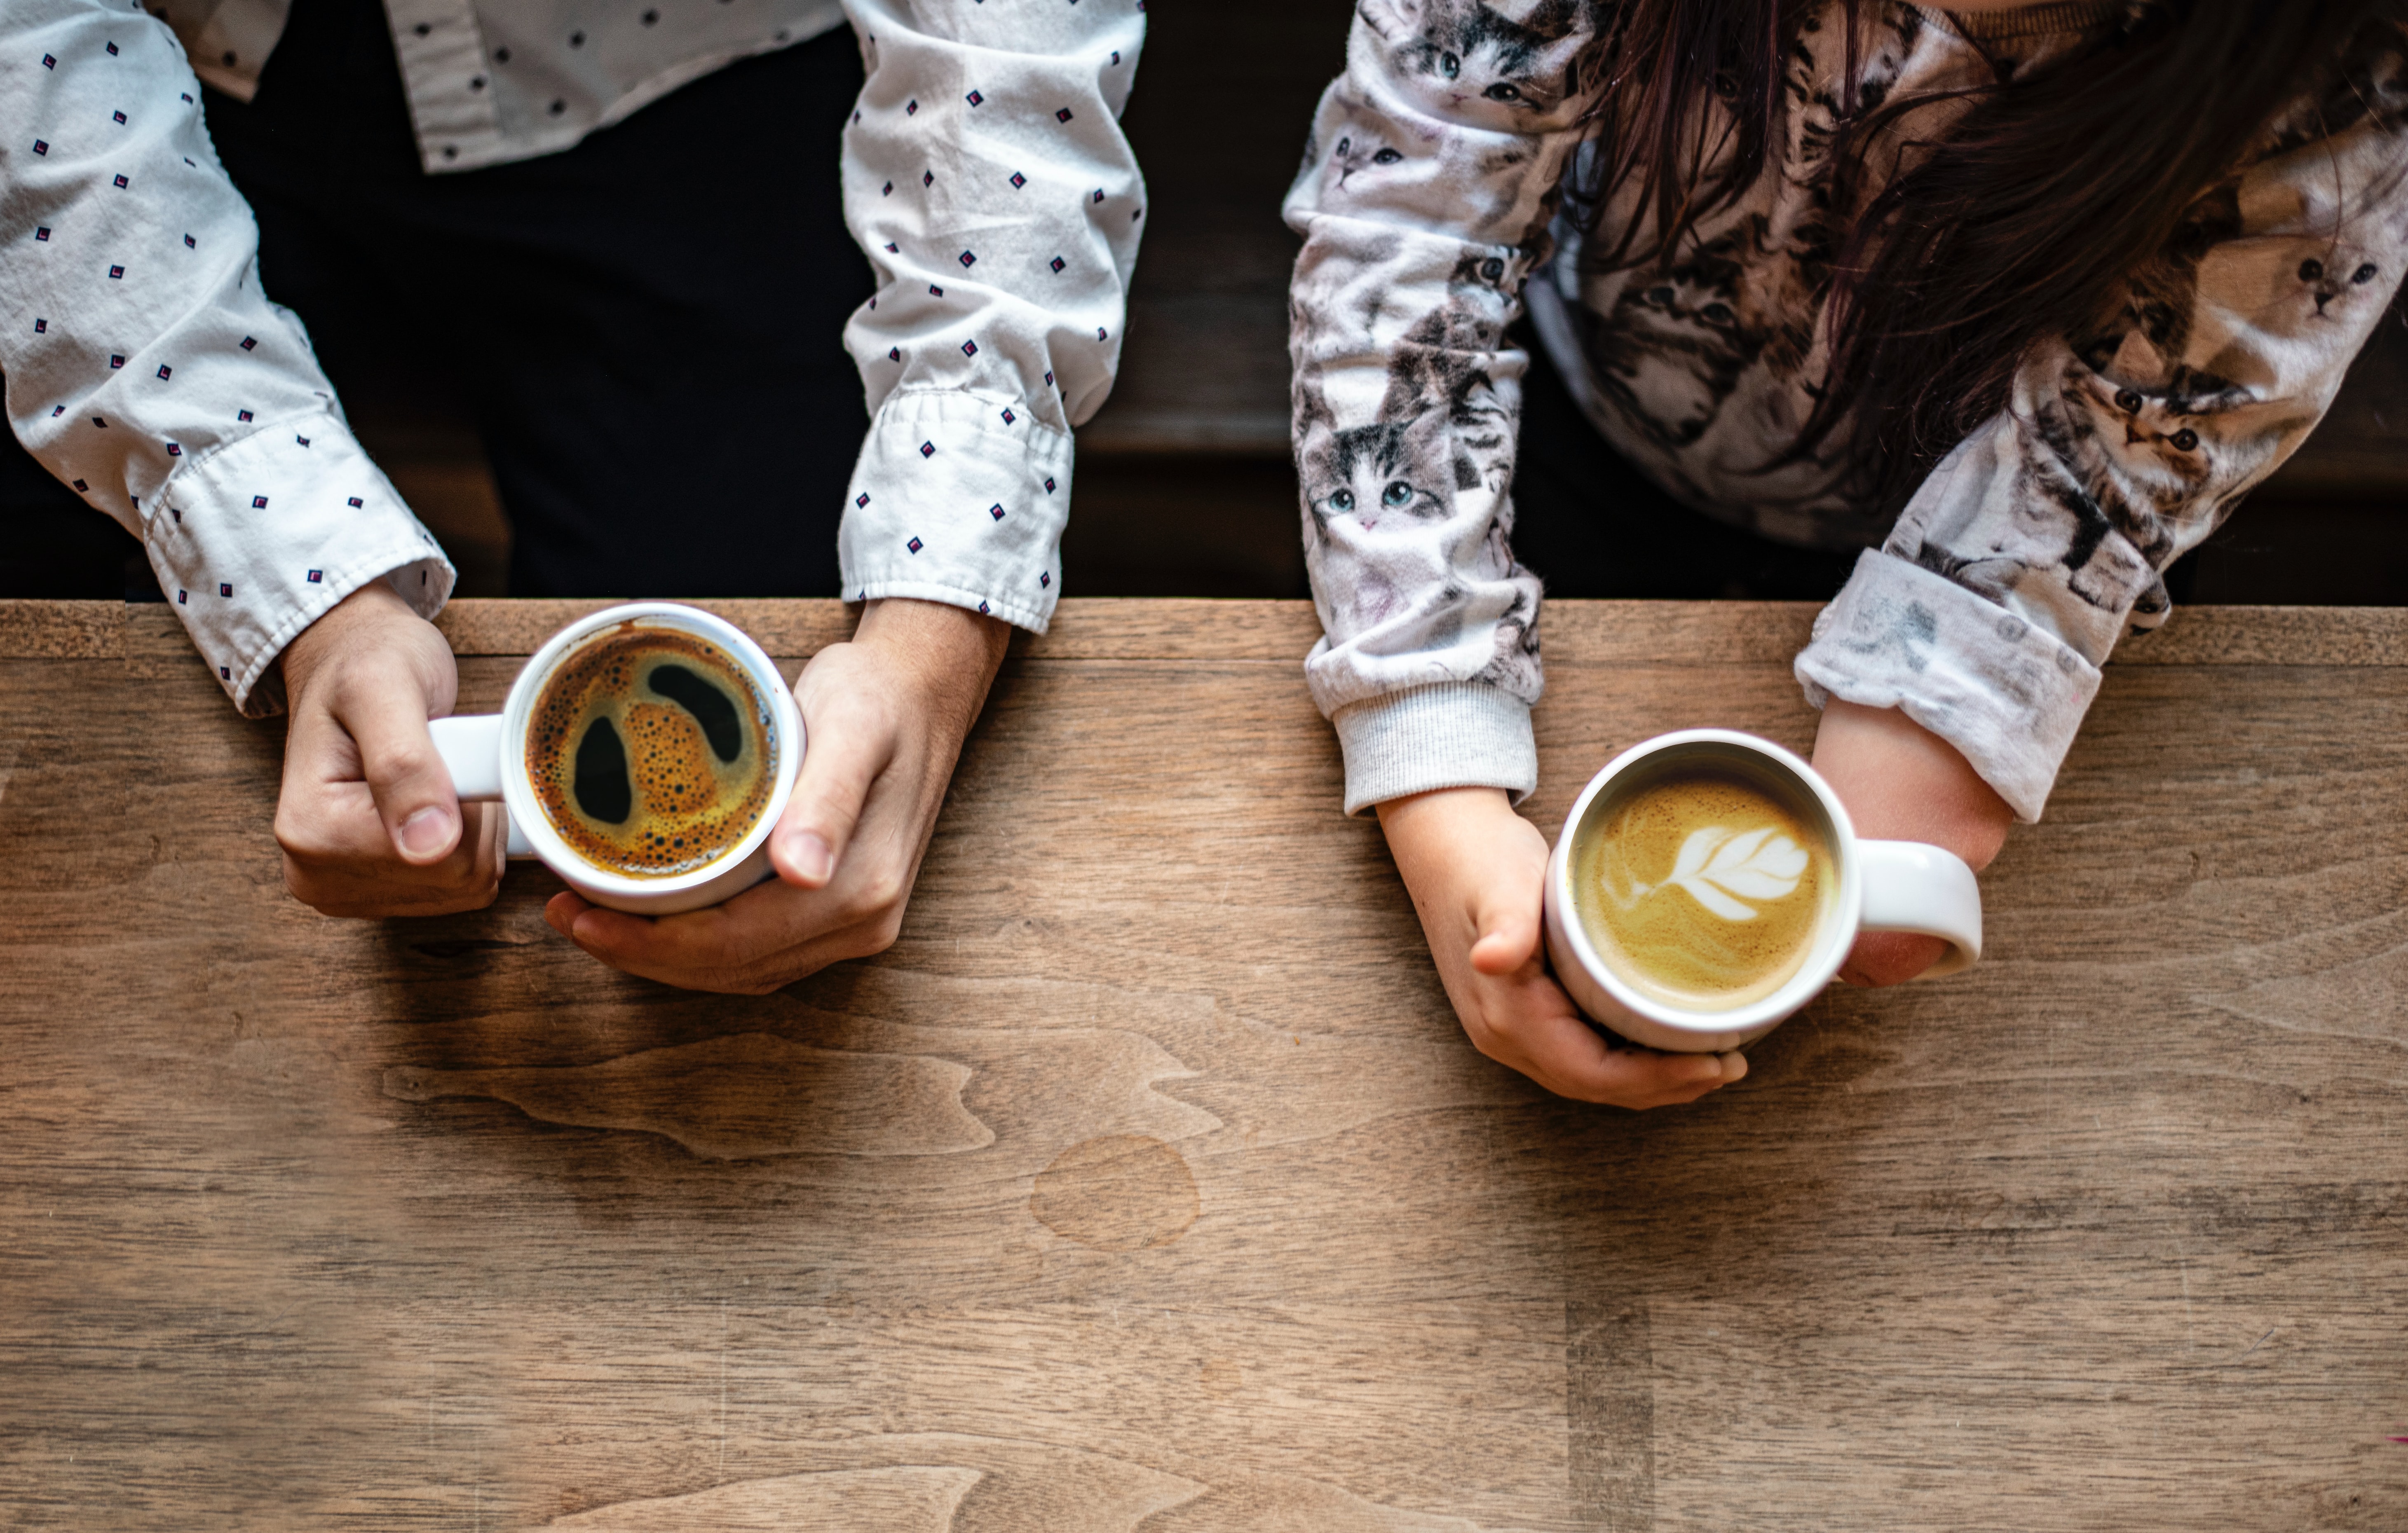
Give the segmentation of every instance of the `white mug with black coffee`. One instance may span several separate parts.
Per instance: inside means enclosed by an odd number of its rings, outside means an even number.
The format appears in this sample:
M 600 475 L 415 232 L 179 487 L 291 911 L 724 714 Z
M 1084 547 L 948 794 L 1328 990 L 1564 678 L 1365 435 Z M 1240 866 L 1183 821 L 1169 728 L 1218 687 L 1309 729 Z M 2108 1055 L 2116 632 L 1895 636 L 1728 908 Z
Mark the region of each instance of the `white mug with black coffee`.
M 707 611 L 675 603 L 638 603 L 598 610 L 556 634 L 528 661 L 499 714 L 436 719 L 430 727 L 462 801 L 500 800 L 508 807 L 510 855 L 538 857 L 591 903 L 638 914 L 666 915 L 719 903 L 771 876 L 767 842 L 792 793 L 806 742 L 798 709 L 776 666 L 742 630 Z
M 1545 907 L 1547 946 L 1556 977 L 1583 1010 L 1636 1043 L 1669 1052 L 1722 1052 L 1748 1045 L 1805 1006 L 1833 980 L 1860 931 L 1903 931 L 1942 938 L 1951 950 L 1925 977 L 1955 973 L 1977 961 L 1982 947 L 1981 895 L 1972 870 L 1951 852 L 1921 843 L 1860 839 L 1838 796 L 1803 759 L 1767 740 L 1734 731 L 1700 729 L 1664 735 L 1626 751 L 1595 777 L 1573 805 L 1550 859 Z

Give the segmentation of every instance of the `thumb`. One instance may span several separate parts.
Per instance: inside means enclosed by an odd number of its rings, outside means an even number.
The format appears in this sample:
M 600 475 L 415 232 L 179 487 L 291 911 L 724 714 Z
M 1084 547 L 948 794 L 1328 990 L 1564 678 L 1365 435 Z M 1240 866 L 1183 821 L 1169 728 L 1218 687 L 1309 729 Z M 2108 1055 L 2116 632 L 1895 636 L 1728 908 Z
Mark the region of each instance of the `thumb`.
M 1528 890 L 1529 898 L 1517 887 L 1508 891 L 1492 884 L 1480 895 L 1473 910 L 1477 934 L 1469 956 L 1476 971 L 1493 977 L 1513 973 L 1532 961 L 1538 950 L 1541 927 L 1540 890 Z
M 872 784 L 894 757 L 892 730 L 860 727 L 810 729 L 807 721 L 807 746 L 792 797 L 769 849 L 773 867 L 783 881 L 806 888 L 823 888 L 833 877 L 859 821 Z
M 457 848 L 463 821 L 449 770 L 434 744 L 428 725 L 426 689 L 407 667 L 396 667 L 351 688 L 328 710 L 358 746 L 366 781 L 393 845 L 403 862 L 424 867 L 443 860 Z

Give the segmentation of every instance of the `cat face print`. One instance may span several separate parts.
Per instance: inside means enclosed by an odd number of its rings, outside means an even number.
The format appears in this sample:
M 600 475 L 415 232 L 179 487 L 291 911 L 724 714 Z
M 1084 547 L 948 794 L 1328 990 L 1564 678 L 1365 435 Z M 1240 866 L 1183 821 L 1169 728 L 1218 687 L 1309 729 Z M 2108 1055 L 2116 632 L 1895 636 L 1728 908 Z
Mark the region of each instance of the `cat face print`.
M 1354 126 L 1339 135 L 1326 158 L 1325 171 L 1326 191 L 1334 200 L 1367 189 L 1356 184 L 1356 178 L 1365 178 L 1366 185 L 1376 185 L 1380 178 L 1374 173 L 1400 164 L 1407 158 L 1402 150 L 1385 142 L 1369 126 Z
M 1386 46 L 1398 78 L 1434 116 L 1504 132 L 1526 133 L 1563 126 L 1575 117 L 1599 17 L 1592 0 L 1361 0 L 1357 12 Z
M 1516 276 L 1506 259 L 1490 249 L 1468 248 L 1459 257 L 1446 285 L 1446 297 L 1442 307 L 1407 331 L 1406 341 L 1466 351 L 1489 351 L 1499 345 L 1515 299 Z
M 2299 258 L 2277 276 L 2277 300 L 2283 317 L 2300 328 L 2329 325 L 2341 327 L 2353 335 L 2388 302 L 2400 277 L 2370 250 L 2348 242 L 2303 242 L 2294 252 Z
M 1299 476 L 1316 541 L 1326 542 L 1342 523 L 1372 533 L 1384 522 L 1421 522 L 1443 518 L 1451 507 L 1454 474 L 1443 413 L 1435 412 L 1409 421 L 1391 421 L 1340 430 L 1318 423 L 1310 428 L 1298 452 Z
M 1633 274 L 1597 338 L 1600 383 L 1619 399 L 1627 414 L 1650 438 L 1670 448 L 1693 444 L 1708 430 L 1746 367 L 1761 351 L 1762 341 L 1744 322 L 1741 308 L 1739 264 L 1722 255 L 1702 252 L 1674 268 Z
M 1839 16 L 1828 11 L 1810 12 L 1803 18 L 1784 73 L 1784 87 L 1790 107 L 1787 122 L 1789 165 L 1813 180 L 1822 180 L 1831 169 L 1831 151 L 1850 112 L 1843 92 L 1852 64 L 1857 75 L 1854 109 L 1859 115 L 1876 110 L 1887 102 L 1923 30 L 1923 19 L 1913 5 L 1870 7 L 1853 47 Z
M 2112 523 L 2156 567 L 2171 557 L 2176 528 L 2167 521 L 2190 509 L 2204 511 L 2229 491 L 2247 481 L 2277 451 L 2279 434 L 2268 430 L 2265 423 L 2238 413 L 2252 401 L 2247 392 L 2193 369 L 2178 367 L 2166 386 L 2145 389 L 2096 373 L 2076 364 L 2061 380 L 2057 397 L 2064 451 L 2082 487 Z

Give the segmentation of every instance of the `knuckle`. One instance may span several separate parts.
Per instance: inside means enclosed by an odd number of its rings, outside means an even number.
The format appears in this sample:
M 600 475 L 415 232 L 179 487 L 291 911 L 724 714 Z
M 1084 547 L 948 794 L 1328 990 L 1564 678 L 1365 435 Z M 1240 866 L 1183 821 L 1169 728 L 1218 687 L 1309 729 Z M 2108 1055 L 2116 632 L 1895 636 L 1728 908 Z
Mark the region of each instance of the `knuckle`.
M 901 873 L 893 867 L 882 867 L 870 872 L 847 901 L 850 915 L 873 924 L 889 923 L 899 927 L 902 907 L 909 891 Z
M 280 803 L 272 823 L 273 836 L 287 861 L 288 870 L 295 863 L 313 863 L 324 860 L 330 852 L 330 842 L 322 818 L 304 811 L 288 803 Z
M 899 938 L 901 919 L 899 911 L 879 915 L 852 924 L 828 936 L 819 949 L 820 962 L 811 966 L 814 969 L 826 964 L 873 956 L 890 949 Z
M 363 775 L 374 789 L 385 789 L 432 771 L 439 759 L 431 747 L 414 740 L 401 743 L 386 742 L 372 752 L 363 752 Z

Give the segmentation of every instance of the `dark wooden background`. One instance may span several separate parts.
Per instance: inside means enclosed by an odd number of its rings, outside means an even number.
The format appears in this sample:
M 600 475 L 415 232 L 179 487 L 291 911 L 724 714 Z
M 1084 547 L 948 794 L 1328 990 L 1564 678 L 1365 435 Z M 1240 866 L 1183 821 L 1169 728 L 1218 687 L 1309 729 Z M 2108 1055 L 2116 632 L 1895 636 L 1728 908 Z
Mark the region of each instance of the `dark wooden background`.
M 1081 435 L 1077 506 L 1065 544 L 1066 588 L 1075 595 L 1297 596 L 1306 594 L 1287 443 L 1284 284 L 1296 244 L 1277 216 L 1318 94 L 1341 64 L 1348 0 L 1172 0 L 1151 10 L 1149 43 L 1125 123 L 1148 179 L 1151 221 L 1135 282 L 1124 369 L 1112 401 Z M 2382 605 L 2408 602 L 2408 328 L 2395 313 L 2358 365 L 2328 421 L 2307 447 L 2194 561 L 2192 601 Z M 439 399 L 354 392 L 346 401 L 362 438 L 460 564 L 462 595 L 502 595 L 509 530 L 472 428 Z M 110 524 L 47 484 L 12 484 L 0 464 L 0 512 L 12 535 L 0 551 L 0 595 L 98 595 L 117 593 L 127 546 Z

